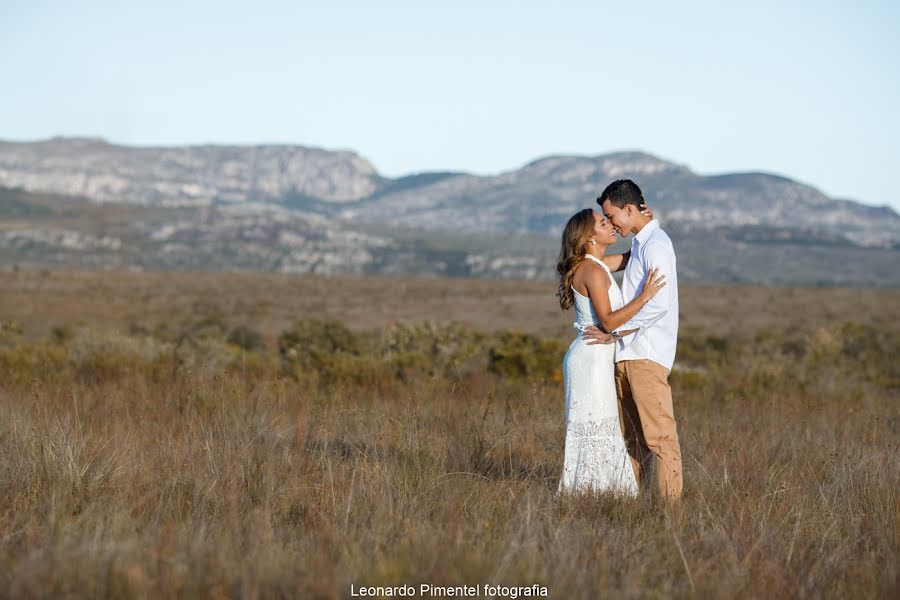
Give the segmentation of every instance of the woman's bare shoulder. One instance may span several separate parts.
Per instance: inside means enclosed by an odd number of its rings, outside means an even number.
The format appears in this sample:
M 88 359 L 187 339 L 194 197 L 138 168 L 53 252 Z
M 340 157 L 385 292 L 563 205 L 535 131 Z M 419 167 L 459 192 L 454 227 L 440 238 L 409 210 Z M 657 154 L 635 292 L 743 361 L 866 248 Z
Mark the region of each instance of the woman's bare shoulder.
M 608 285 L 608 277 L 606 272 L 599 264 L 586 260 L 577 267 L 573 276 L 572 285 L 579 289 L 578 292 L 589 296 L 589 285 L 604 284 Z
M 583 273 L 583 282 L 588 285 L 593 284 L 600 284 L 608 286 L 610 282 L 610 279 L 607 270 L 598 264 L 593 262 L 588 265 L 581 265 L 587 267 Z
M 601 267 L 597 264 L 588 260 L 584 260 L 576 267 L 573 276 L 573 280 L 582 280 L 586 277 L 590 276 L 597 270 L 601 270 Z

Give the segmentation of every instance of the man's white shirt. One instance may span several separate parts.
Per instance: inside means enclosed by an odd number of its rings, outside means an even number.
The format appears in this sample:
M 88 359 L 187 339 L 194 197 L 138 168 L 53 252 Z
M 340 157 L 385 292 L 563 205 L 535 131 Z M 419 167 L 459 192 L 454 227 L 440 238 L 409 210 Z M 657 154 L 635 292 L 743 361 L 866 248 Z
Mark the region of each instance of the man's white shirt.
M 618 332 L 638 328 L 637 333 L 622 337 L 617 343 L 616 362 L 627 360 L 650 359 L 671 371 L 676 349 L 679 311 L 675 252 L 669 236 L 661 229 L 658 221 L 654 218 L 633 237 L 630 257 L 625 269 L 622 290 L 625 303 L 632 301 L 642 290 L 649 272 L 652 268 L 659 267 L 661 275 L 665 276 L 666 285 L 630 320 L 614 330 Z

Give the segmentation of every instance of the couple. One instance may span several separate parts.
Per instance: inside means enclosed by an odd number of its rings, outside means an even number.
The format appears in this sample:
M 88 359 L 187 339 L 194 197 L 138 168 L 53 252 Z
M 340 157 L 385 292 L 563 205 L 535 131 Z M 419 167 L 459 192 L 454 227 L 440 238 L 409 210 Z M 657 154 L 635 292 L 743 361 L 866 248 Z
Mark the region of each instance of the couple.
M 657 459 L 656 476 L 659 492 L 667 499 L 676 500 L 682 492 L 682 462 L 668 377 L 674 360 L 678 325 L 678 296 L 674 249 L 670 240 L 646 207 L 640 188 L 631 179 L 612 182 L 597 200 L 603 215 L 586 208 L 572 217 L 565 227 L 557 270 L 561 279 L 557 295 L 563 309 L 575 308 L 577 335 L 563 361 L 566 416 L 564 468 L 557 492 L 589 489 L 636 495 L 654 455 Z M 635 233 L 629 253 L 606 255 L 607 247 L 616 241 L 616 231 L 623 237 Z M 622 291 L 611 273 L 625 268 Z

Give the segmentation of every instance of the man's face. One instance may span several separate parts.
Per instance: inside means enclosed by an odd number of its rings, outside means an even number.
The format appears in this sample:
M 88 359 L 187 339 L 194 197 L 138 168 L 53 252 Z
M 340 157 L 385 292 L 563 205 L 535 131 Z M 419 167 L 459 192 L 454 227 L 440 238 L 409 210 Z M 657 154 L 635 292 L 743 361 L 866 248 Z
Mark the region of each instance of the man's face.
M 631 232 L 631 217 L 630 212 L 626 209 L 630 208 L 627 204 L 625 208 L 621 208 L 606 200 L 602 205 L 603 213 L 612 225 L 615 230 L 620 236 L 625 237 Z

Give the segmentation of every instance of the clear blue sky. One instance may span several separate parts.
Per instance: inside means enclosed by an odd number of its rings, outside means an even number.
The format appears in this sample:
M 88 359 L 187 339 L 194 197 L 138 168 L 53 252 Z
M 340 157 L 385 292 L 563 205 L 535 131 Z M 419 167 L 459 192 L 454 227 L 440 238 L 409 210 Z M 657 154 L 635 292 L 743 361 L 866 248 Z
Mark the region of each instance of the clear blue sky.
M 357 150 L 387 176 L 434 169 L 493 173 L 513 169 L 535 158 L 556 153 L 596 154 L 638 148 L 685 165 L 701 173 L 762 170 L 794 177 L 831 195 L 900 208 L 900 35 L 900 2 L 845 1 L 589 2 L 410 1 L 182 2 L 62 2 L 0 0 L 0 139 L 31 140 L 60 134 L 101 136 L 118 143 L 148 145 L 211 143 L 290 143 Z

